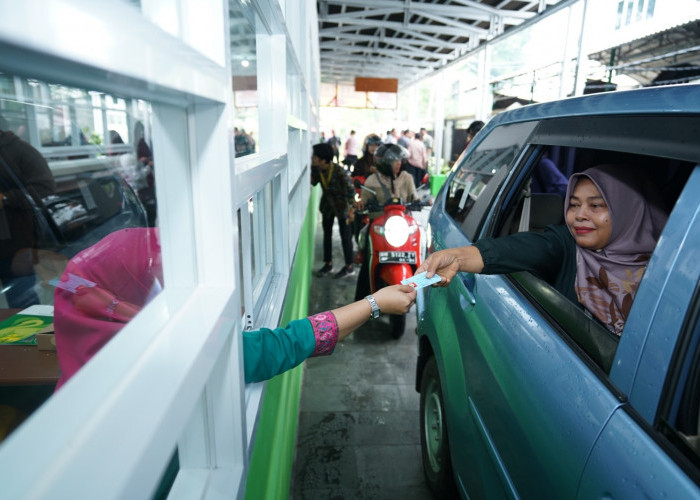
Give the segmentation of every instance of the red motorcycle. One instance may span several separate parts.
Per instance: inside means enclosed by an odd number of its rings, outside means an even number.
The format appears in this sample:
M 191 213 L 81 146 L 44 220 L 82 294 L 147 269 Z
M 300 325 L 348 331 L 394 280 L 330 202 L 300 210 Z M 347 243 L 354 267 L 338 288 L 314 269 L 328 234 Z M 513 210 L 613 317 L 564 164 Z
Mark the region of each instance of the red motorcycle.
M 359 245 L 367 250 L 363 253 L 366 257 L 358 279 L 358 293 L 362 295 L 367 284 L 361 284 L 360 280 L 369 278 L 369 294 L 383 287 L 399 284 L 402 280 L 413 276 L 422 259 L 423 249 L 420 227 L 409 211 L 420 211 L 429 202 L 419 201 L 404 204 L 399 198 L 393 198 L 384 205 L 374 204 L 367 207 L 372 212 L 382 209 L 384 213 L 373 220 L 368 230 L 361 233 Z M 404 334 L 406 319 L 405 315 L 390 315 L 391 334 L 396 340 Z

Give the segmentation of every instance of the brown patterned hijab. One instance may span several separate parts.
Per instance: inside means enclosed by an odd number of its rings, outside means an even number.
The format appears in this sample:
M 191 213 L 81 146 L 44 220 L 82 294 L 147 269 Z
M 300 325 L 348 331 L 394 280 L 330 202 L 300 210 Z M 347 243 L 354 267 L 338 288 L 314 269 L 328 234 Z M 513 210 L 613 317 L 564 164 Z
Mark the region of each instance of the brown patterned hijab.
M 579 302 L 614 333 L 620 336 L 627 318 L 638 287 L 654 248 L 668 217 L 658 193 L 647 177 L 634 169 L 617 165 L 600 165 L 574 175 L 569 180 L 565 202 L 565 215 L 568 210 L 571 196 L 578 180 L 583 176 L 588 177 L 595 185 L 603 197 L 608 207 L 612 224 L 610 239 L 604 248 L 596 251 L 577 247 L 577 270 L 575 286 Z

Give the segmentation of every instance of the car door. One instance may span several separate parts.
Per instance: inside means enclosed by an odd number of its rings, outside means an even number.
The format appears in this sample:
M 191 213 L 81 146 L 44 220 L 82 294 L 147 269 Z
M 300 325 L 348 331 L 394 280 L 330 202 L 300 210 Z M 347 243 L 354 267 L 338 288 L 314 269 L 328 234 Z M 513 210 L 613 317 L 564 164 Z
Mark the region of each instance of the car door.
M 460 273 L 446 291 L 446 312 L 441 319 L 439 348 L 442 361 L 448 431 L 455 475 L 465 497 L 573 497 L 588 453 L 601 429 L 621 401 L 599 380 L 606 375 L 578 355 L 548 323 L 507 277 Z M 468 244 L 491 217 L 498 217 L 491 202 L 506 189 L 514 166 L 523 161 L 527 137 L 537 123 L 532 122 L 496 128 L 487 135 L 451 180 L 446 197 L 445 212 L 462 231 L 452 230 L 444 219 L 434 232 L 434 250 Z M 491 179 L 483 186 L 476 166 L 488 157 L 485 145 L 498 144 L 489 160 Z M 456 181 L 463 183 L 463 193 Z M 509 146 L 517 150 L 506 153 Z
M 467 245 L 481 227 L 493 202 L 511 171 L 536 123 L 525 123 L 499 127 L 496 133 L 485 132 L 479 142 L 461 156 L 454 171 L 431 213 L 430 223 L 433 236 L 431 251 Z M 460 352 L 461 346 L 460 336 L 464 326 L 464 315 L 469 313 L 475 303 L 473 275 L 461 273 L 447 292 L 439 289 L 425 290 L 425 309 L 429 314 L 429 320 L 421 321 L 421 329 L 430 336 L 437 360 L 444 392 L 450 443 L 456 443 L 451 452 L 455 464 L 475 463 L 475 457 L 487 452 L 486 448 L 473 445 L 480 442 L 473 426 L 462 425 L 470 418 L 465 376 Z M 483 463 L 485 469 L 469 479 L 470 483 L 476 485 L 476 478 L 489 477 L 493 479 L 477 483 L 483 486 L 483 495 L 502 495 L 506 492 L 501 487 L 498 471 Z M 455 467 L 457 483 L 465 482 L 461 476 L 462 467 Z M 423 309 L 419 303 L 419 321 Z
M 700 235 L 700 209 L 697 195 L 700 191 L 700 169 L 697 165 L 673 211 L 637 295 L 626 333 L 621 341 L 611 375 L 618 385 L 630 394 L 628 402 L 617 409 L 597 440 L 586 466 L 578 493 L 579 498 L 627 498 L 644 496 L 650 498 L 700 498 L 700 462 L 698 416 L 700 408 Z

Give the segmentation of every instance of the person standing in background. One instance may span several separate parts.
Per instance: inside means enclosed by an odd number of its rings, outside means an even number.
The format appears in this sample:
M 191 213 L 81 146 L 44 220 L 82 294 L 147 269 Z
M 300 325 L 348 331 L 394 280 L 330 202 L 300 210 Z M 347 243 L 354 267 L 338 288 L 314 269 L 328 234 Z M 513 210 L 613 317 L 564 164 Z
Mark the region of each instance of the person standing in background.
M 134 126 L 134 142 L 136 149 L 136 157 L 145 170 L 145 181 L 146 185 L 137 190 L 137 194 L 145 208 L 149 227 L 155 226 L 157 214 L 157 204 L 155 194 L 155 186 L 154 165 L 152 152 L 150 147 L 146 141 L 144 124 L 140 121 L 137 121 Z
M 426 153 L 426 157 L 429 159 L 432 153 L 433 147 L 433 137 L 428 134 L 425 128 L 420 128 L 420 138 L 423 142 L 425 147 Z
M 409 132 L 410 141 L 407 149 L 409 154 L 407 161 L 406 170 L 413 176 L 414 184 L 416 188 L 421 185 L 424 176 L 426 172 L 427 164 L 427 156 L 425 147 L 421 139 L 412 132 Z
M 411 133 L 409 129 L 407 129 L 403 131 L 401 136 L 397 138 L 397 144 L 407 149 L 411 139 Z
M 333 158 L 335 163 L 339 163 L 339 148 L 341 144 L 340 138 L 336 136 L 335 132 L 332 128 L 330 138 L 328 138 L 327 143 L 330 144 L 333 150 Z
M 360 149 L 360 143 L 356 135 L 356 131 L 351 129 L 350 135 L 345 144 L 344 149 L 344 158 L 343 163 L 349 171 L 356 162 L 357 162 Z
M 333 150 L 330 144 L 315 144 L 313 148 L 313 152 L 311 160 L 311 185 L 321 184 L 323 192 L 319 208 L 322 215 L 323 241 L 323 254 L 324 266 L 316 273 L 320 277 L 328 275 L 332 270 L 332 231 L 335 219 L 337 218 L 345 261 L 345 265 L 333 278 L 340 278 L 354 275 L 352 234 L 350 224 L 354 218 L 354 201 L 355 191 L 348 172 L 333 162 Z
M 484 121 L 476 120 L 471 123 L 467 129 L 467 134 L 465 148 L 469 145 L 474 138 L 477 133 L 485 126 Z
M 36 280 L 35 275 L 36 251 L 42 242 L 37 241 L 38 223 L 36 212 L 43 204 L 42 199 L 55 193 L 56 187 L 55 181 L 47 162 L 38 150 L 11 132 L 5 119 L 0 115 L 0 276 L 3 292 L 10 308 L 24 308 L 40 302 L 34 288 Z

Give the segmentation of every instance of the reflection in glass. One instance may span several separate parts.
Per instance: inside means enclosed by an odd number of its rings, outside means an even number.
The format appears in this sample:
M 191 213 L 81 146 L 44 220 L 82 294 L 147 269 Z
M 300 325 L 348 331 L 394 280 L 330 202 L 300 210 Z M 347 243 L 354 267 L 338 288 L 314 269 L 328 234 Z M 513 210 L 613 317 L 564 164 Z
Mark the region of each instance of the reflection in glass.
M 150 143 L 151 108 L 147 102 L 27 78 L 0 72 L 0 282 L 0 411 L 10 407 L 10 425 L 0 427 L 0 441 L 47 398 L 61 371 L 62 383 L 110 340 L 163 286 L 157 241 L 156 208 L 153 171 L 154 161 Z M 44 337 L 49 336 L 46 347 L 58 353 L 39 352 Z M 48 390 L 32 391 L 30 386 L 40 386 Z M 22 385 L 6 391 L 19 380 Z
M 71 377 L 128 322 L 163 289 L 163 279 L 158 228 L 129 228 L 116 231 L 71 259 L 60 279 L 56 283 L 54 323 L 57 349 L 61 375 L 57 385 L 57 390 Z
M 243 156 L 251 154 L 257 151 L 258 123 L 258 95 L 256 33 L 255 26 L 259 22 L 251 4 L 243 5 L 239 0 L 229 0 L 229 12 L 231 55 L 232 87 L 234 95 L 234 100 L 236 123 L 234 130 L 234 137 L 235 157 Z

